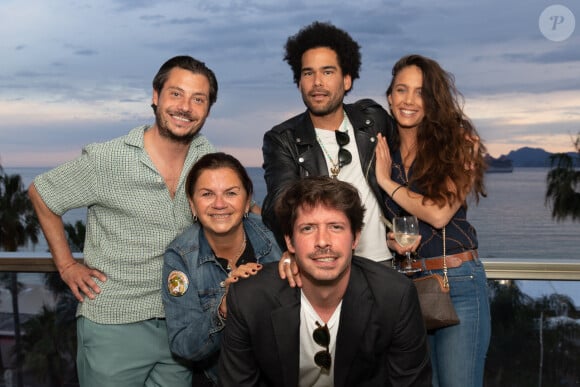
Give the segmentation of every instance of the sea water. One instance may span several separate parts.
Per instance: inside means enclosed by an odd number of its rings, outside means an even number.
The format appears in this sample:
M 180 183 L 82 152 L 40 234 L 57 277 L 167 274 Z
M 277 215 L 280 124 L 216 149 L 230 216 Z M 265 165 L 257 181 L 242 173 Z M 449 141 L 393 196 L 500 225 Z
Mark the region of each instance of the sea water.
M 546 178 L 549 170 L 545 168 L 515 168 L 512 173 L 490 173 L 486 175 L 487 197 L 481 198 L 478 205 L 472 199 L 469 204 L 468 219 L 477 230 L 480 256 L 486 258 L 532 258 L 549 260 L 555 258 L 565 258 L 580 259 L 580 222 L 574 222 L 569 219 L 557 223 L 551 216 L 551 208 L 545 204 Z M 579 286 L 578 281 L 520 281 L 532 297 L 557 292 L 572 295 L 575 300 L 576 305 L 580 305 Z M 263 178 L 263 169 L 255 167 L 247 167 L 248 172 L 254 184 L 254 198 L 260 205 L 266 194 L 266 187 Z M 30 185 L 35 176 L 48 170 L 50 168 L 15 168 L 5 167 L 6 174 L 20 174 L 26 187 Z M 86 209 L 74 209 L 63 215 L 63 221 L 73 223 L 79 220 L 86 221 Z M 47 251 L 46 241 L 40 236 L 40 242 L 34 247 L 22 248 L 21 250 Z
M 580 259 L 580 222 L 574 222 L 569 219 L 559 222 L 551 218 L 551 208 L 545 204 L 547 168 L 515 168 L 512 173 L 491 173 L 486 175 L 487 197 L 481 198 L 478 205 L 470 199 L 468 214 L 468 219 L 477 230 L 480 256 L 487 258 L 539 258 L 548 260 L 552 258 L 569 258 Z M 247 167 L 248 172 L 254 184 L 254 198 L 259 205 L 267 194 L 262 169 L 257 167 Z M 36 176 L 50 168 L 15 168 L 5 167 L 6 174 L 20 174 L 26 188 Z M 74 209 L 63 215 L 63 221 L 73 223 L 79 220 L 86 221 L 86 209 Z M 43 238 L 40 243 L 34 247 L 34 251 L 47 251 L 46 243 Z

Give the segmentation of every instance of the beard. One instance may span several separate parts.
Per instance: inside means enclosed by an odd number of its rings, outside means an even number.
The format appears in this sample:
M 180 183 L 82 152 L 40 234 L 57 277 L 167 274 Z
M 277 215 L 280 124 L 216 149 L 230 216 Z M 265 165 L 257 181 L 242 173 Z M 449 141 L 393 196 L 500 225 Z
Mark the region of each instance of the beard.
M 310 113 L 315 116 L 320 117 L 326 116 L 335 112 L 342 109 L 343 102 L 342 98 L 331 99 L 324 105 L 315 104 L 311 103 L 307 94 L 303 94 L 302 97 L 304 103 L 307 107 Z
M 169 127 L 169 123 L 163 119 L 162 114 L 160 113 L 158 108 L 154 108 L 155 116 L 155 121 L 158 128 L 159 134 L 163 137 L 175 142 L 182 144 L 190 144 L 193 139 L 199 132 L 203 125 L 203 121 L 201 124 L 195 131 L 185 134 L 179 135 L 171 131 Z M 168 114 L 176 114 L 180 116 L 184 117 L 190 120 L 194 121 L 195 117 L 192 117 L 191 114 L 184 112 L 168 112 Z

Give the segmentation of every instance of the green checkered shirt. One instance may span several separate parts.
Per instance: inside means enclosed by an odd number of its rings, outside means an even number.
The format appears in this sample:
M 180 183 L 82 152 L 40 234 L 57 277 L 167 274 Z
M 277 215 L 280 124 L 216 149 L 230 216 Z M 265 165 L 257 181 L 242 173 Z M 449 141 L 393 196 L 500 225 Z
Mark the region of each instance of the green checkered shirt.
M 190 168 L 200 156 L 216 151 L 204 136 L 198 135 L 193 139 L 180 177 L 176 194 L 172 200 L 162 177 L 157 171 L 144 149 L 143 140 L 145 131 L 150 126 L 142 126 L 132 130 L 125 136 L 104 143 L 87 145 L 80 157 L 36 177 L 33 183 L 46 204 L 54 213 L 61 215 L 72 208 L 87 207 L 87 231 L 84 252 L 85 264 L 103 272 L 109 278 L 103 283 L 96 280 L 103 291 L 93 300 L 86 298 L 79 306 L 77 313 L 95 322 L 105 324 L 120 324 L 141 321 L 156 317 L 164 317 L 161 294 L 163 256 L 166 246 L 192 222 L 191 211 L 184 191 L 185 179 Z

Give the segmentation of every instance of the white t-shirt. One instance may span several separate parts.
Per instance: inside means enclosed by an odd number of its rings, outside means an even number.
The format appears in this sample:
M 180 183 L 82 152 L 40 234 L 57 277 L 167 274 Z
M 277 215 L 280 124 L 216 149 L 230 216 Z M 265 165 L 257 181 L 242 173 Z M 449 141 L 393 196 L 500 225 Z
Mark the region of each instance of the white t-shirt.
M 345 114 L 344 121 L 339 130 L 346 131 L 350 138 L 349 142 L 344 148 L 348 150 L 352 156 L 352 161 L 341 169 L 337 177 L 342 181 L 348 182 L 358 189 L 362 202 L 366 209 L 363 221 L 364 223 L 359 243 L 355 251 L 356 255 L 376 261 L 384 261 L 392 258 L 392 254 L 387 247 L 386 238 L 386 230 L 384 224 L 380 221 L 382 214 L 379 204 L 368 184 L 363 173 L 353 128 Z M 332 161 L 338 164 L 338 153 L 339 149 L 334 131 L 315 128 L 317 138 L 321 145 L 327 164 L 329 171 L 329 175 L 331 176 Z M 329 160 L 329 155 L 333 160 Z
M 313 332 L 317 328 L 316 321 L 323 327 L 324 323 L 313 308 L 301 290 L 300 330 L 300 347 L 299 370 L 299 386 L 325 387 L 334 385 L 334 370 L 336 346 L 336 339 L 339 325 L 339 321 L 342 301 L 339 304 L 327 323 L 330 334 L 329 350 L 332 360 L 330 370 L 327 371 L 316 365 L 314 359 L 316 353 L 326 349 L 315 342 L 313 338 Z

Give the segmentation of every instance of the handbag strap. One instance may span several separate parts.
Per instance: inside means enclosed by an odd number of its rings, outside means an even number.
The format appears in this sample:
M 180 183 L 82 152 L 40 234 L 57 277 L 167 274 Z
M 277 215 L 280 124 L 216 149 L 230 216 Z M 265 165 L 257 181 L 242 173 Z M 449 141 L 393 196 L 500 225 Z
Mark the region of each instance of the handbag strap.
M 444 273 L 443 284 L 444 288 L 449 288 L 449 284 L 447 272 L 446 257 L 446 235 L 445 228 L 444 226 L 442 231 L 443 241 L 443 275 Z

